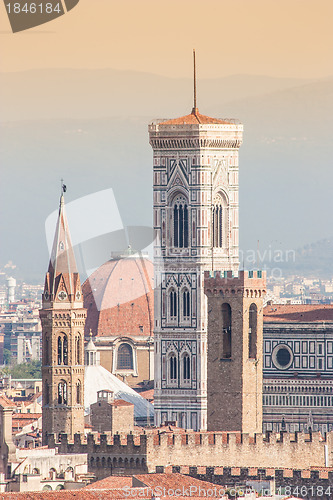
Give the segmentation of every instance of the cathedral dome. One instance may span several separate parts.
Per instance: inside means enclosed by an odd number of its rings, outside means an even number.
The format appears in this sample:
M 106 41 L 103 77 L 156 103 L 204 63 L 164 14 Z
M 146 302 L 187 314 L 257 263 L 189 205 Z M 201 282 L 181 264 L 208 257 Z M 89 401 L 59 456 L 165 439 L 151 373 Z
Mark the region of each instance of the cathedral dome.
M 149 259 L 135 255 L 113 258 L 98 268 L 85 282 L 82 287 L 84 302 L 84 306 L 87 310 L 87 318 L 85 326 L 85 335 L 89 335 L 90 330 L 99 337 L 138 336 L 148 337 L 153 336 L 153 278 L 154 274 L 153 265 Z

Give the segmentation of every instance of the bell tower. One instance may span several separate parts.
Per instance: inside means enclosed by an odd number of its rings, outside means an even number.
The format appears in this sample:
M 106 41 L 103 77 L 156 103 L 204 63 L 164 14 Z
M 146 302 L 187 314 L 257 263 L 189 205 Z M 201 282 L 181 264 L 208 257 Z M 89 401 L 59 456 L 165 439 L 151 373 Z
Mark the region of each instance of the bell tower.
M 239 431 L 245 433 L 262 433 L 262 386 L 263 378 L 262 374 L 263 358 L 263 300 L 266 290 L 266 275 L 261 271 L 240 271 L 236 276 L 231 272 L 205 272 L 205 293 L 208 299 L 208 318 L 207 389 L 208 423 L 207 427 L 209 431 Z
M 43 443 L 47 444 L 49 434 L 67 433 L 69 439 L 74 437 L 74 433 L 84 433 L 84 331 L 86 312 L 84 308 L 79 275 L 77 269 L 65 211 L 64 196 L 63 192 L 60 199 L 59 213 L 51 256 L 48 271 L 46 275 L 40 315 L 42 326 L 43 357 L 42 363 L 43 399 L 42 417 L 43 425 Z
M 181 427 L 197 430 L 207 428 L 207 301 L 204 291 L 204 271 L 219 269 L 237 271 L 239 266 L 238 233 L 238 155 L 243 133 L 243 125 L 236 120 L 213 118 L 199 113 L 196 101 L 196 81 L 194 77 L 194 105 L 191 113 L 179 118 L 155 121 L 149 125 L 150 144 L 153 150 L 153 189 L 155 245 L 154 250 L 155 289 L 154 294 L 155 388 L 155 424 L 159 426 L 166 420 L 175 421 Z

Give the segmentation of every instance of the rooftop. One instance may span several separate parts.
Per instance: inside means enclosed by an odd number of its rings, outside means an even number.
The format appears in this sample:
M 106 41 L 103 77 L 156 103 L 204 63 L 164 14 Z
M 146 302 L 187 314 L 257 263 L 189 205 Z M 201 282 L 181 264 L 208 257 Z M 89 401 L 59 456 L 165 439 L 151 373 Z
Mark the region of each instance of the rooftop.
M 160 122 L 159 125 L 181 125 L 210 124 L 230 124 L 233 122 L 229 121 L 215 118 L 200 114 L 197 108 L 193 108 L 191 113 L 185 116 Z
M 295 305 L 291 304 L 283 305 L 271 304 L 273 305 L 267 305 L 264 309 L 264 322 L 286 322 L 284 323 L 293 322 L 302 322 L 306 323 L 319 322 L 333 322 L 333 304 L 325 305 L 322 304 L 318 305 L 307 304 Z

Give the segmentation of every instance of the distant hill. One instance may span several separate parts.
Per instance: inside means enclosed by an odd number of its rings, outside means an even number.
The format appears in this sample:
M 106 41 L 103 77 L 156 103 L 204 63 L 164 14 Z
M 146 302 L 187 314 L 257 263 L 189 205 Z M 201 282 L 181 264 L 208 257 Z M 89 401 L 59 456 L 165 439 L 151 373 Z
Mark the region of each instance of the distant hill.
M 80 118 L 121 117 L 141 116 L 166 117 L 179 116 L 192 110 L 192 79 L 169 78 L 152 74 L 108 69 L 92 70 L 50 69 L 48 70 L 34 70 L 12 73 L 0 73 L 0 99 L 1 121 L 14 120 L 27 120 L 61 118 L 75 119 Z M 237 75 L 223 78 L 198 80 L 198 103 L 201 110 L 212 108 L 215 114 L 214 106 L 218 103 L 222 105 L 230 101 L 252 97 L 300 85 L 307 80 L 277 78 L 261 76 Z M 220 113 L 224 114 L 223 105 Z
M 107 187 L 113 187 L 124 225 L 150 225 L 152 218 L 152 153 L 148 141 L 147 125 L 153 118 L 179 116 L 191 110 L 191 80 L 169 79 L 153 75 L 111 71 L 50 70 L 0 75 L 0 99 L 1 121 L 0 125 L 1 171 L 0 198 L 0 267 L 9 260 L 13 260 L 25 276 L 42 276 L 47 264 L 47 255 L 44 237 L 44 220 L 57 207 L 60 177 L 64 177 L 68 186 L 67 199 L 71 200 Z M 309 242 L 327 239 L 331 236 L 330 215 L 333 211 L 332 181 L 333 79 L 310 82 L 238 75 L 223 79 L 200 81 L 200 112 L 215 116 L 237 117 L 245 123 L 244 142 L 240 151 L 240 229 L 241 247 L 246 250 L 256 249 L 258 239 L 262 248 L 272 246 L 286 249 L 301 248 Z M 317 265 L 329 272 L 330 252 L 327 247 Z M 304 259 L 302 267 L 313 268 L 313 260 Z

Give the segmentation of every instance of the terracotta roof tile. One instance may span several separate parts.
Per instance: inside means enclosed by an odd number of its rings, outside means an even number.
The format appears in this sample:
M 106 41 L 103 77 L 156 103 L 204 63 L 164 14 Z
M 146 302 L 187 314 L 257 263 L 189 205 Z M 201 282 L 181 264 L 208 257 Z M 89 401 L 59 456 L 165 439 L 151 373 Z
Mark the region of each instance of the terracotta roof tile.
M 128 487 L 132 487 L 132 485 L 133 481 L 132 476 L 110 476 L 103 479 L 90 484 L 84 488 L 85 490 L 90 489 L 107 489 L 122 488 L 126 486 Z
M 215 124 L 230 124 L 231 122 L 224 120 L 214 118 L 204 115 L 200 114 L 197 109 L 194 109 L 191 114 L 177 118 L 164 121 L 158 125 L 182 125 Z
M 166 474 L 153 473 L 149 474 L 135 475 L 134 478 L 142 483 L 143 486 L 153 489 L 158 487 L 167 490 L 181 489 L 185 496 L 189 496 L 189 488 L 191 487 L 192 494 L 197 494 L 199 496 L 207 496 L 207 490 L 212 490 L 213 484 L 208 482 L 200 480 L 189 476 L 178 473 Z M 193 488 L 197 488 L 197 491 L 194 491 Z
M 269 305 L 264 308 L 264 322 L 333 322 L 333 304 L 325 305 L 312 305 L 308 304 L 296 305 L 290 304 L 282 305 L 272 304 L 274 305 Z
M 152 263 L 149 259 L 131 257 L 127 258 L 112 259 L 101 266 L 81 285 L 84 298 L 84 306 L 87 310 L 87 318 L 85 326 L 85 335 L 88 335 L 91 329 L 94 335 L 105 336 L 141 335 L 145 337 L 153 336 L 153 280 L 154 272 Z

